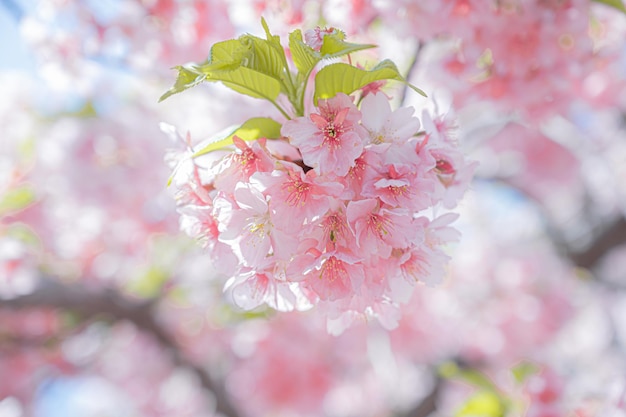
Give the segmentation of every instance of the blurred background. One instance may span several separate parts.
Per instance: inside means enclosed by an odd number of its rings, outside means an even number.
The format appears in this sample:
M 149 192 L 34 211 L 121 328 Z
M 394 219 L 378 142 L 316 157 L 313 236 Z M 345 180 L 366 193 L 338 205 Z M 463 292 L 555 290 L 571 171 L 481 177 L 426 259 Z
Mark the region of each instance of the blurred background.
M 0 417 L 99 416 L 425 416 L 626 417 L 626 10 L 620 0 L 323 0 L 0 0 Z M 331 25 L 345 31 L 349 41 L 378 44 L 380 48 L 363 54 L 363 59 L 392 59 L 411 82 L 428 93 L 428 100 L 396 84 L 384 87 L 395 106 L 408 105 L 440 115 L 439 122 L 452 130 L 467 158 L 480 162 L 474 181 L 458 209 L 461 241 L 447 249 L 451 260 L 444 283 L 434 288 L 420 286 L 404 309 L 398 328 L 389 332 L 372 323 L 352 327 L 339 336 L 327 335 L 324 322 L 313 313 L 278 313 L 263 308 L 244 313 L 222 297 L 223 280 L 200 246 L 179 231 L 175 202 L 166 186 L 170 171 L 163 157 L 175 144 L 158 127 L 164 121 L 199 141 L 254 115 L 277 116 L 262 102 L 235 94 L 219 85 L 202 85 L 157 104 L 158 98 L 175 82 L 174 65 L 205 60 L 212 44 L 248 32 L 261 36 L 260 15 L 283 41 L 292 29 Z

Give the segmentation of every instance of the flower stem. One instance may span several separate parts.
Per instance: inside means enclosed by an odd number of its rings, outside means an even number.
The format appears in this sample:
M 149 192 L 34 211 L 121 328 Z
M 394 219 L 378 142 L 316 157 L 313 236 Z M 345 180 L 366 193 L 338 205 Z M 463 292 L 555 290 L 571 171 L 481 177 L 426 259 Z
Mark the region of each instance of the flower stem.
M 291 120 L 291 118 L 285 110 L 277 103 L 273 100 L 271 100 L 267 99 L 285 116 L 287 120 Z

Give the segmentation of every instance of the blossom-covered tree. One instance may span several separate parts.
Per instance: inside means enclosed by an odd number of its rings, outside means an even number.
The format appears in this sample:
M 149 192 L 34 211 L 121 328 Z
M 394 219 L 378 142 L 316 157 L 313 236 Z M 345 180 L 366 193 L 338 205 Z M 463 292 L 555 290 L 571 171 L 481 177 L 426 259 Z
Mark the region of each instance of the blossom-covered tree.
M 263 1 L 116 0 L 104 3 L 74 0 L 0 1 L 7 27 L 20 31 L 10 41 L 30 48 L 32 69 L 0 75 L 0 417 L 70 415 L 245 416 L 626 416 L 625 215 L 626 11 L 621 0 Z

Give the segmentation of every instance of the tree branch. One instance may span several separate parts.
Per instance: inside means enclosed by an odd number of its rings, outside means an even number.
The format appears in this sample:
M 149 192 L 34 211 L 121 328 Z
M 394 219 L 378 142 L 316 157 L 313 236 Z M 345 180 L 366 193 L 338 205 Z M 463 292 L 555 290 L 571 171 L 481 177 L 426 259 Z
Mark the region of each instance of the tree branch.
M 585 250 L 579 251 L 573 250 L 566 240 L 562 236 L 562 234 L 543 204 L 507 178 L 490 177 L 480 179 L 492 181 L 514 189 L 520 193 L 537 207 L 542 217 L 545 221 L 548 235 L 554 246 L 561 251 L 563 257 L 567 259 L 573 264 L 579 267 L 591 270 L 595 269 L 600 261 L 613 249 L 621 245 L 626 244 L 626 219 L 622 216 L 607 223 L 597 235 L 593 237 Z
M 7 308 L 16 310 L 32 308 L 51 307 L 77 312 L 88 319 L 97 316 L 110 316 L 113 320 L 120 321 L 126 320 L 132 323 L 141 330 L 152 335 L 163 348 L 170 353 L 173 363 L 178 366 L 192 370 L 199 379 L 202 386 L 214 394 L 216 402 L 216 411 L 227 417 L 240 417 L 239 413 L 231 403 L 224 388 L 216 383 L 205 369 L 190 361 L 182 352 L 175 340 L 157 321 L 154 316 L 154 306 L 152 302 L 135 302 L 124 297 L 114 290 L 98 291 L 91 290 L 78 284 L 66 285 L 52 279 L 43 279 L 41 284 L 34 292 L 13 299 L 0 301 L 0 308 Z
M 439 394 L 441 387 L 441 381 L 438 377 L 432 390 L 422 401 L 411 413 L 408 417 L 427 417 L 437 410 L 437 402 Z
M 572 253 L 569 254 L 570 259 L 578 266 L 589 269 L 593 269 L 604 256 L 613 249 L 621 245 L 626 244 L 626 219 L 620 217 L 607 226 L 594 238 L 592 242 L 585 251 Z
M 418 63 L 420 54 L 422 50 L 422 46 L 423 46 L 422 42 L 418 40 L 415 51 L 411 59 L 405 78 L 409 83 L 411 75 Z M 409 88 L 408 85 L 405 85 L 402 90 L 400 102 L 400 106 L 404 106 Z

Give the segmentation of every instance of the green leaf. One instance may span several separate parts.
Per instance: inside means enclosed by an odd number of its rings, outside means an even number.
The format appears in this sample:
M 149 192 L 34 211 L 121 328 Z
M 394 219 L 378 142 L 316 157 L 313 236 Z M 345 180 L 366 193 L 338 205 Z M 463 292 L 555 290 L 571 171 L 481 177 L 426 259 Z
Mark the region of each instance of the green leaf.
M 267 75 L 248 68 L 244 66 L 242 66 L 234 70 L 228 71 L 214 71 L 209 67 L 200 68 L 206 81 L 221 81 L 228 87 L 240 93 L 256 98 L 260 98 L 275 101 L 281 91 L 281 86 L 279 81 Z
M 4 195 L 0 196 L 0 215 L 1 215 L 20 210 L 25 208 L 36 200 L 36 196 L 32 187 L 28 185 L 24 185 L 19 187 L 8 190 Z
M 612 7 L 624 13 L 626 13 L 626 7 L 623 2 L 622 0 L 592 0 L 598 3 L 604 4 L 608 6 Z
M 289 38 L 289 46 L 294 64 L 303 78 L 308 76 L 317 63 L 322 59 L 321 54 L 303 42 L 302 32 L 298 29 L 290 33 Z
M 283 83 L 286 75 L 284 52 L 278 41 L 278 46 L 276 43 L 256 37 L 252 35 L 243 35 L 239 40 L 241 43 L 250 49 L 250 53 L 242 60 L 241 65 L 269 76 Z
M 284 49 L 279 36 L 272 35 L 265 20 L 261 17 L 261 23 L 266 35 L 266 40 L 254 37 L 250 37 L 254 43 L 255 60 L 261 61 L 257 64 L 262 66 L 254 68 L 275 78 L 280 81 L 282 91 L 288 96 L 289 100 L 293 103 L 296 97 L 296 93 L 297 87 L 294 85 Z
M 443 378 L 462 380 L 476 387 L 489 391 L 497 392 L 498 390 L 494 383 L 485 375 L 478 371 L 470 368 L 462 368 L 453 362 L 448 362 L 443 364 L 439 368 L 439 372 Z
M 315 81 L 315 86 L 314 101 L 316 105 L 319 99 L 331 98 L 338 93 L 344 93 L 348 95 L 372 82 L 382 80 L 397 80 L 406 83 L 393 62 L 388 60 L 384 60 L 377 65 L 371 70 L 366 70 L 357 68 L 348 64 L 340 63 L 332 64 L 323 68 L 316 74 Z M 424 92 L 408 83 L 406 84 L 420 94 L 426 96 Z
M 274 37 L 275 38 L 278 38 L 277 36 L 275 37 L 273 35 L 272 36 L 266 21 L 263 16 L 262 18 L 261 16 L 261 24 L 263 28 L 266 35 L 266 37 L 268 41 L 272 41 Z
M 159 102 L 160 102 L 175 94 L 179 93 L 200 83 L 206 79 L 206 75 L 198 72 L 197 68 L 193 65 L 186 66 L 178 66 L 174 68 L 178 70 L 178 75 L 174 85 L 165 93 L 159 98 Z
M 323 59 L 343 56 L 358 51 L 377 47 L 377 45 L 369 44 L 360 44 L 345 42 L 343 39 L 343 32 L 338 32 L 338 34 L 328 34 L 323 37 L 320 52 Z
M 5 235 L 18 240 L 23 243 L 30 246 L 37 247 L 41 247 L 41 241 L 39 236 L 35 230 L 26 225 L 22 223 L 9 223 L 5 229 L 0 232 L 0 235 Z
M 521 384 L 525 383 L 529 376 L 533 375 L 539 372 L 540 368 L 536 365 L 527 361 L 523 361 L 516 365 L 511 368 L 511 371 L 517 383 Z
M 301 30 L 295 30 L 289 34 L 289 45 L 292 59 L 298 71 L 297 75 L 296 90 L 293 95 L 288 97 L 293 106 L 296 115 L 301 116 L 304 114 L 304 98 L 310 75 L 312 71 L 322 58 L 320 53 L 309 46 L 303 40 Z
M 270 118 L 259 117 L 250 119 L 234 130 L 226 137 L 210 143 L 198 151 L 194 153 L 193 157 L 196 157 L 230 145 L 233 143 L 233 137 L 237 136 L 245 141 L 250 141 L 262 138 L 274 139 L 280 137 L 281 124 Z
M 266 22 L 264 18 L 261 18 L 261 23 L 266 35 L 266 38 L 269 45 L 277 51 L 282 58 L 281 58 L 286 64 L 285 52 L 280 40 L 280 37 L 276 35 L 272 35 Z
M 175 67 L 178 71 L 177 78 L 173 87 L 172 87 L 160 97 L 159 102 L 164 100 L 173 95 L 195 86 L 206 80 L 206 76 L 205 72 L 234 70 L 240 67 L 243 60 L 250 52 L 250 47 L 242 44 L 239 40 L 228 40 L 214 44 L 211 48 L 208 61 L 203 64 L 190 64 Z
M 193 68 L 196 72 L 204 75 L 206 81 L 221 81 L 230 88 L 240 93 L 257 98 L 275 100 L 280 93 L 284 74 L 280 51 L 270 45 L 269 41 L 250 35 L 245 35 L 236 40 L 231 40 L 217 43 L 211 49 L 209 61 Z
M 159 294 L 163 286 L 168 281 L 168 275 L 165 270 L 156 266 L 149 266 L 143 271 L 139 277 L 131 282 L 128 287 L 128 290 L 137 295 L 146 298 L 153 297 Z
M 239 39 L 235 40 L 228 40 L 216 43 L 211 48 L 208 61 L 201 68 L 216 70 L 233 70 L 242 65 L 242 63 L 251 52 L 251 45 L 242 43 Z
M 400 80 L 404 83 L 410 88 L 417 93 L 425 98 L 428 97 L 426 93 L 424 91 L 410 83 L 405 80 Z
M 234 70 L 241 66 L 245 67 L 269 76 L 277 80 L 286 87 L 285 81 L 288 70 L 284 50 L 280 42 L 280 38 L 271 34 L 266 22 L 263 18 L 261 22 L 264 29 L 267 39 L 263 39 L 253 35 L 247 34 L 242 36 L 235 40 L 224 41 L 216 44 L 212 47 L 209 61 L 205 65 L 201 67 L 201 71 L 206 73 L 211 71 L 227 69 Z
M 479 391 L 470 397 L 466 403 L 455 413 L 455 417 L 503 417 L 506 409 L 499 396 L 490 391 Z
M 285 75 L 284 58 L 284 52 L 278 40 L 278 48 L 273 42 L 250 35 L 244 35 L 238 39 L 219 42 L 213 45 L 210 52 L 208 61 L 202 64 L 191 64 L 175 67 L 179 72 L 175 84 L 158 101 L 162 101 L 174 94 L 181 92 L 204 81 L 222 81 L 226 85 L 238 92 L 254 97 L 275 100 L 281 90 Z

